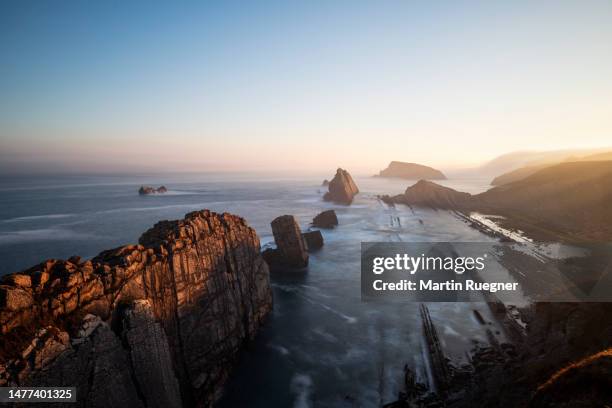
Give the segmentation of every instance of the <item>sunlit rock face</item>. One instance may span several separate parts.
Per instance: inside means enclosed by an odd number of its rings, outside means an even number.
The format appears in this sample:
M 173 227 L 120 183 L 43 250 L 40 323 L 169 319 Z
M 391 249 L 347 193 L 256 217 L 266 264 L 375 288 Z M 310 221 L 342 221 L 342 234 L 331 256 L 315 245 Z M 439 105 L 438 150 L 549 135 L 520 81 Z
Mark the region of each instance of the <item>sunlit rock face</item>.
M 51 386 L 74 384 L 79 388 L 79 406 L 208 406 L 217 399 L 242 346 L 253 337 L 272 307 L 268 268 L 260 254 L 260 243 L 255 231 L 242 218 L 229 214 L 219 214 L 205 210 L 187 214 L 183 220 L 160 222 L 141 236 L 138 245 L 129 245 L 106 251 L 89 261 L 82 261 L 77 257 L 66 260 L 49 260 L 26 271 L 4 277 L 0 289 L 0 329 L 4 340 L 0 352 L 0 385 L 28 385 Z
M 351 204 L 355 195 L 360 192 L 348 171 L 338 168 L 334 177 L 328 184 L 328 191 L 324 196 L 324 200 L 346 205 Z

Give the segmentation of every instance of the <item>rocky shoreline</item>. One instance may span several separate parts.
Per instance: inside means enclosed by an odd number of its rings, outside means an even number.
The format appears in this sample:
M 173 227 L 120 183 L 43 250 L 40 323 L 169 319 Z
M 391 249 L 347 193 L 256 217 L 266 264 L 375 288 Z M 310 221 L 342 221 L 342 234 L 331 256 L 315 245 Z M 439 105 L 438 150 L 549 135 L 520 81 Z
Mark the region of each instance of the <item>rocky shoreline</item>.
M 415 383 L 413 368 L 406 366 L 405 389 L 396 401 L 385 406 L 389 408 L 419 407 L 423 408 L 444 407 L 464 408 L 475 406 L 516 407 L 583 407 L 606 406 L 612 399 L 612 303 L 532 303 L 529 307 L 517 308 L 492 297 L 486 299 L 494 318 L 504 329 L 506 341 L 501 343 L 488 331 L 488 344 L 478 344 L 468 355 L 469 364 L 459 366 L 445 355 L 444 348 L 437 339 L 436 328 L 424 306 L 421 312 L 426 348 L 434 379 L 433 385 Z M 443 186 L 423 180 L 407 188 L 403 195 L 379 197 L 389 205 L 401 204 L 450 211 L 473 228 L 504 242 L 513 238 L 469 216 L 472 211 L 503 215 L 503 228 L 511 232 L 525 231 L 533 241 L 576 242 L 582 243 L 610 237 L 607 221 L 593 229 L 580 221 L 586 216 L 604 221 L 611 217 L 603 197 L 610 191 L 608 177 L 612 172 L 610 163 L 582 164 L 568 163 L 550 168 L 526 179 L 476 195 L 459 192 Z M 520 282 L 524 280 L 521 264 L 528 255 L 503 253 L 499 262 Z M 537 285 L 551 285 L 545 267 L 539 267 Z M 596 271 L 600 266 L 594 263 L 586 266 L 584 273 Z M 483 325 L 491 324 L 480 315 L 477 319 Z M 576 191 L 585 192 L 577 198 Z
M 404 388 L 396 401 L 385 405 L 385 408 L 436 408 L 441 407 L 464 408 L 477 406 L 550 408 L 557 407 L 598 407 L 610 402 L 610 391 L 612 387 L 612 316 L 612 304 L 572 303 L 537 303 L 527 308 L 513 311 L 528 322 L 526 331 L 514 335 L 508 325 L 504 326 L 508 341 L 500 343 L 490 332 L 488 345 L 478 344 L 468 353 L 468 364 L 459 365 L 447 356 L 443 346 L 438 339 L 436 326 L 432 321 L 426 306 L 421 305 L 421 316 L 427 356 L 434 380 L 433 384 L 416 383 L 413 367 L 405 365 Z M 496 320 L 506 320 L 509 309 L 499 303 L 489 303 Z M 483 325 L 492 324 L 480 317 L 479 321 Z

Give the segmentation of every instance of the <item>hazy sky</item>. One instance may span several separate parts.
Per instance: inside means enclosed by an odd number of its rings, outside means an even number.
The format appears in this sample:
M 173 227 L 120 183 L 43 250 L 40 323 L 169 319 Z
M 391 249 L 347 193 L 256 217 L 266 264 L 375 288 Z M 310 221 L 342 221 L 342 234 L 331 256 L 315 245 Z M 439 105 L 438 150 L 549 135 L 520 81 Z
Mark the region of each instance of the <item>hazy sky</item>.
M 358 172 L 379 170 L 391 160 L 415 161 L 442 167 L 468 166 L 513 150 L 533 150 L 612 145 L 612 1 L 387 2 L 329 1 L 281 2 L 147 2 L 4 0 L 0 4 L 0 169 L 98 170 L 165 169 L 187 170 L 332 169 L 340 165 Z

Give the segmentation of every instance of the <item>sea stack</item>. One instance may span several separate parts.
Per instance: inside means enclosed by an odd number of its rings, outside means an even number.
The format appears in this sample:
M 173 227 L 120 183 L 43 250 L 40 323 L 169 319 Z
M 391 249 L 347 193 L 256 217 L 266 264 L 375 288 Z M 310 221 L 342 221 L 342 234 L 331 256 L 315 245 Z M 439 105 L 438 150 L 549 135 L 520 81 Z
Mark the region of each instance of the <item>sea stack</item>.
M 314 231 L 309 231 L 302 234 L 304 240 L 306 244 L 307 250 L 310 251 L 317 250 L 323 247 L 324 241 L 321 231 L 317 230 L 312 230 Z
M 274 250 L 267 250 L 264 254 L 264 258 L 273 265 L 277 266 L 282 265 L 297 268 L 307 267 L 308 263 L 308 256 L 307 247 L 304 241 L 299 225 L 293 215 L 283 215 L 273 220 L 271 224 L 272 230 L 277 248 Z
M 183 220 L 160 222 L 141 236 L 139 245 L 129 245 L 102 252 L 91 260 L 82 261 L 76 257 L 65 260 L 49 260 L 23 272 L 2 277 L 0 288 L 0 386 L 56 387 L 70 385 L 78 388 L 76 407 L 150 407 L 212 406 L 218 398 L 244 344 L 253 337 L 273 306 L 268 267 L 261 257 L 259 239 L 244 219 L 227 213 L 219 214 L 205 210 L 187 214 Z
M 340 204 L 349 205 L 352 203 L 354 197 L 359 191 L 349 172 L 339 167 L 334 177 L 329 183 L 328 187 L 329 191 L 324 195 L 323 200 L 330 201 Z
M 312 225 L 319 228 L 333 228 L 338 225 L 338 219 L 336 214 L 334 210 L 327 210 L 320 213 L 313 218 Z

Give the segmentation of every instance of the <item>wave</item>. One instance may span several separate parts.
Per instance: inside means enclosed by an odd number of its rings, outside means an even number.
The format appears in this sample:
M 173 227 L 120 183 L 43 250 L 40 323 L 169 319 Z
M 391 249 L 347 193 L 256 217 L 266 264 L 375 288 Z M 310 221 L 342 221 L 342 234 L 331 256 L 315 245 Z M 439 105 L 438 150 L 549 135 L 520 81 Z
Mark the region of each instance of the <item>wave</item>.
M 210 205 L 212 203 L 198 203 L 194 204 L 179 204 L 160 206 L 138 207 L 133 207 L 119 208 L 107 210 L 96 211 L 95 214 L 109 214 L 127 212 L 137 212 L 152 211 L 170 209 L 177 209 L 181 208 L 186 209 L 198 209 L 205 208 L 206 205 Z
M 269 344 L 269 347 L 277 351 L 282 355 L 285 356 L 290 354 L 290 352 L 286 347 L 276 344 Z
M 48 228 L 44 229 L 24 230 L 2 232 L 0 234 L 0 245 L 14 244 L 27 242 L 46 241 L 71 240 L 92 239 L 101 237 L 87 233 L 82 233 L 59 228 Z
M 291 381 L 291 386 L 290 386 L 292 393 L 296 394 L 296 398 L 294 404 L 294 408 L 309 408 L 311 405 L 310 401 L 310 397 L 312 385 L 312 380 L 310 376 L 306 374 L 296 373 L 293 377 Z
M 271 287 L 281 290 L 288 293 L 294 293 L 300 297 L 313 305 L 318 306 L 340 317 L 348 322 L 348 323 L 353 324 L 357 322 L 357 318 L 352 316 L 347 315 L 321 302 L 316 301 L 311 298 L 303 293 L 303 289 L 294 286 L 272 283 Z M 307 288 L 312 286 L 306 285 L 299 285 L 299 286 Z M 324 297 L 330 297 L 325 295 L 321 295 Z
M 4 223 L 8 223 L 26 221 L 36 220 L 51 219 L 60 219 L 67 218 L 77 215 L 75 214 L 47 214 L 45 215 L 23 216 L 6 219 L 1 221 Z
M 303 298 L 312 304 L 315 305 L 319 306 L 328 311 L 338 316 L 347 321 L 347 323 L 352 324 L 356 323 L 357 322 L 357 318 L 345 314 L 323 303 L 319 302 L 317 302 L 307 297 L 302 295 Z

